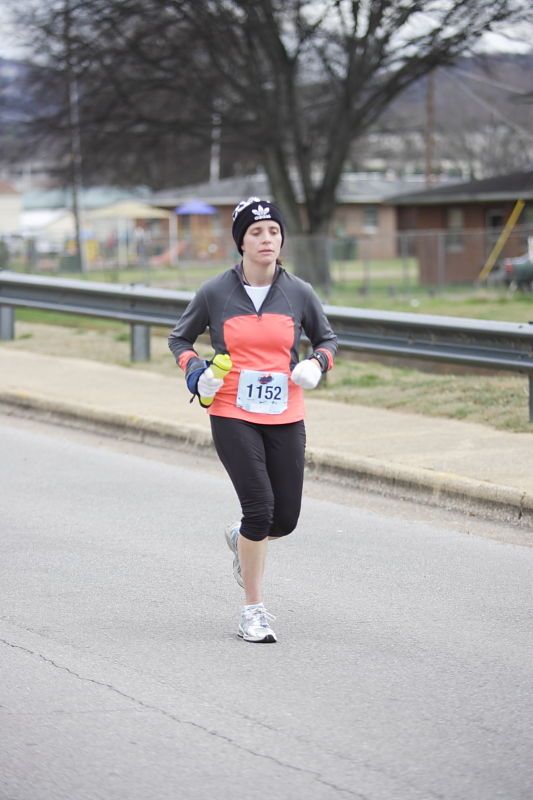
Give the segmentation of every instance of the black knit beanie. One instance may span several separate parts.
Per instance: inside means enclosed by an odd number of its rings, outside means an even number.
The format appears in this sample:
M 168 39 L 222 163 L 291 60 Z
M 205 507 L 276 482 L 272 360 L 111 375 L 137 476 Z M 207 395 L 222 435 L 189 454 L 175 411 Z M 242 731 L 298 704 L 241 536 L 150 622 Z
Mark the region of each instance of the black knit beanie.
M 268 201 L 255 197 L 250 197 L 246 200 L 242 200 L 235 208 L 232 217 L 233 221 L 232 234 L 238 250 L 242 255 L 242 243 L 245 233 L 249 226 L 256 222 L 267 219 L 272 220 L 278 223 L 280 227 L 282 239 L 282 246 L 284 241 L 284 224 L 283 219 L 279 210 L 276 206 Z

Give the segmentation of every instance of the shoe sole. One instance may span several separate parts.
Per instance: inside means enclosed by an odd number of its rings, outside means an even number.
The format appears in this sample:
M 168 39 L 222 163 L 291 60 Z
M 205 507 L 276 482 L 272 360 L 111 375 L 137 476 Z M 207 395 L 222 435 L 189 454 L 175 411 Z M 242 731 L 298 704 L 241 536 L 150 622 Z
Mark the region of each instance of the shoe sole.
M 236 555 L 231 542 L 231 533 L 234 528 L 229 528 L 231 529 L 225 531 L 225 538 L 228 547 L 234 556 L 234 562 L 235 558 L 239 558 Z M 242 579 L 242 575 L 238 572 L 234 564 L 233 569 L 233 574 L 235 580 L 241 588 L 244 588 L 244 584 Z
M 245 641 L 253 643 L 276 643 L 277 641 L 274 635 L 269 634 L 262 639 L 256 639 L 248 637 L 239 631 L 237 636 Z

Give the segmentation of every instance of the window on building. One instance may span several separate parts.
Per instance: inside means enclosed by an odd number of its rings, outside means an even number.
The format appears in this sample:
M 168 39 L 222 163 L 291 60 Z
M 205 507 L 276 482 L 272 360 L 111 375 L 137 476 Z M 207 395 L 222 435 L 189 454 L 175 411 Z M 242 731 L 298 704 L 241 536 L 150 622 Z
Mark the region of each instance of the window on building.
M 463 210 L 460 208 L 449 208 L 447 211 L 447 238 L 446 236 L 447 249 L 453 251 L 459 251 L 463 250 L 464 218 Z
M 497 242 L 506 221 L 506 215 L 502 209 L 494 208 L 486 210 L 486 245 L 490 250 L 495 244 Z
M 489 209 L 486 214 L 486 220 L 487 228 L 494 230 L 499 230 L 503 228 L 505 221 L 505 215 L 502 209 Z
M 375 233 L 379 227 L 378 206 L 364 206 L 363 209 L 363 231 L 367 233 Z

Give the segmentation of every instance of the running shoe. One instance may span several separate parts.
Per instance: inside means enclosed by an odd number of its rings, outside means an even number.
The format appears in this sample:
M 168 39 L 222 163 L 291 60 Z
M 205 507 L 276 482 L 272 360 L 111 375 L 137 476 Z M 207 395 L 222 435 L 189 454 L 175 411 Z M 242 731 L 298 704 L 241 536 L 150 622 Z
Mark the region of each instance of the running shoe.
M 274 620 L 277 618 L 266 611 L 263 605 L 250 609 L 243 609 L 241 616 L 239 627 L 238 636 L 246 641 L 261 643 L 273 643 L 277 641 L 276 636 L 269 624 L 269 620 Z
M 225 536 L 227 544 L 234 556 L 233 563 L 233 572 L 235 579 L 239 585 L 244 588 L 244 586 L 238 552 L 237 545 L 237 541 L 240 529 L 240 523 L 238 522 L 228 526 L 225 531 Z

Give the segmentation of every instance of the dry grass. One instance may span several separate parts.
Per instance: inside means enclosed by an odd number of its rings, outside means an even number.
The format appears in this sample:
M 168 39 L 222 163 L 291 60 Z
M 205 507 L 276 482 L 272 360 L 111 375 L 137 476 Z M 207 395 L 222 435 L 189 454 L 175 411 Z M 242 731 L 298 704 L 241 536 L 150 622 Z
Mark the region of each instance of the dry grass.
M 489 375 L 474 372 L 467 374 L 439 374 L 370 362 L 339 358 L 335 368 L 314 396 L 349 403 L 401 410 L 486 424 L 503 430 L 533 432 L 533 426 L 528 420 L 528 383 L 525 377 L 504 373 Z M 164 331 L 154 329 L 152 339 L 152 359 L 149 363 L 132 365 L 129 359 L 129 336 L 126 327 L 101 324 L 90 325 L 78 320 L 76 327 L 21 322 L 17 322 L 15 341 L 1 344 L 8 348 L 55 355 L 89 359 L 175 376 L 176 367 L 168 350 Z M 209 348 L 199 346 L 202 355 L 210 355 Z
M 343 402 L 414 412 L 428 415 L 482 423 L 507 431 L 533 432 L 533 426 L 528 420 L 528 378 L 509 373 L 486 374 L 478 372 L 455 374 L 450 371 L 445 374 L 387 366 L 374 362 L 362 363 L 354 360 L 338 359 L 335 370 L 329 374 L 326 385 L 317 391 L 317 395 L 325 399 L 339 400 Z

